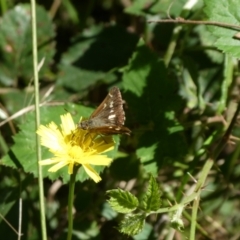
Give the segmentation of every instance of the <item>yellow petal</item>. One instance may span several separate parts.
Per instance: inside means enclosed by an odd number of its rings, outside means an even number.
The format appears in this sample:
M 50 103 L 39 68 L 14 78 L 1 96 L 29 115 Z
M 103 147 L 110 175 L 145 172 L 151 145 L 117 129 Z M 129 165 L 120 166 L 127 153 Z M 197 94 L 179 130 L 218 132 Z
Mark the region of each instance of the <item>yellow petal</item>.
M 41 145 L 45 146 L 54 150 L 58 150 L 62 149 L 62 145 L 64 140 L 62 135 L 58 129 L 57 128 L 56 124 L 52 122 L 46 127 L 42 125 L 41 124 L 38 130 L 37 129 L 37 134 L 41 136 Z
M 39 165 L 48 165 L 53 164 L 57 162 L 59 162 L 59 160 L 50 159 L 47 159 L 39 161 Z
M 84 159 L 80 160 L 80 163 L 83 164 L 102 165 L 105 166 L 109 166 L 112 161 L 112 159 L 107 157 L 108 156 L 102 155 L 90 155 L 92 156 L 84 157 Z
M 102 153 L 113 150 L 114 148 L 114 144 L 112 143 L 110 144 L 106 144 L 96 147 L 96 153 Z
M 95 140 L 94 141 L 94 146 L 92 146 L 96 149 L 96 153 L 103 153 L 114 149 L 115 142 L 113 141 L 112 137 L 100 136 L 102 137 L 100 137 Z
M 49 169 L 47 170 L 50 172 L 55 172 L 59 170 L 61 168 L 67 165 L 69 163 L 67 162 L 60 162 L 56 164 Z
M 64 136 L 71 134 L 76 128 L 76 126 L 74 122 L 70 113 L 68 113 L 64 115 L 61 115 L 61 119 L 62 123 L 61 126 L 63 135 L 66 135 Z
M 101 179 L 101 178 L 98 174 L 91 166 L 87 164 L 85 164 L 81 165 L 85 168 L 84 169 L 91 179 L 92 178 L 96 183 L 102 180 Z

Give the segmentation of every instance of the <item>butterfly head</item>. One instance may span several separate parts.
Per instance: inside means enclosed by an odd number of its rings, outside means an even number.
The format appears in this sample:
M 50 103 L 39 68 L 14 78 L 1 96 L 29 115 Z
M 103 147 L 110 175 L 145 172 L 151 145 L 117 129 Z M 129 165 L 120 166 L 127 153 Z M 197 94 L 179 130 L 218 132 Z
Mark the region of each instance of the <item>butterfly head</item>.
M 91 125 L 91 120 L 84 120 L 86 121 L 81 121 L 83 122 L 78 123 L 78 127 L 84 130 L 88 130 L 89 129 L 89 125 Z

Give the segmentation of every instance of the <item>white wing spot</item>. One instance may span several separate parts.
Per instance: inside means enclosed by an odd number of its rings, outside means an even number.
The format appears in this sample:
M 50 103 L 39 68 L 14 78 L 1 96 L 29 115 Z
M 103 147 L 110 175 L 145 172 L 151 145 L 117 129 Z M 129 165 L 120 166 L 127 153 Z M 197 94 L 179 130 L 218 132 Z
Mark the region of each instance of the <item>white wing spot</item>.
M 115 117 L 117 116 L 114 114 L 110 115 L 109 114 L 108 119 L 116 118 Z
M 114 109 L 112 109 L 111 108 L 110 113 L 114 112 Z
M 113 95 L 109 93 L 109 95 L 112 99 Z
M 107 105 L 108 104 L 104 103 L 103 109 L 105 109 Z
M 113 108 L 113 101 L 111 101 L 109 107 L 112 108 Z
M 119 127 L 116 128 L 114 129 L 118 131 L 121 130 L 121 128 L 117 128 Z

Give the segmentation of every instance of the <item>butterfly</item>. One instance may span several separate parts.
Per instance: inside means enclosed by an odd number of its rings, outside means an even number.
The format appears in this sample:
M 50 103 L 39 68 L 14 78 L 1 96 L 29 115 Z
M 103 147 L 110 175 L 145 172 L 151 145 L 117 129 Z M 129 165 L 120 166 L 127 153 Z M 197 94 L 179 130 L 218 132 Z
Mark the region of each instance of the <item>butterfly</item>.
M 120 90 L 116 87 L 112 87 L 109 92 L 105 99 L 103 101 L 91 115 L 89 119 L 87 120 L 82 121 L 78 123 L 78 127 L 84 130 L 88 130 L 89 132 L 93 132 L 105 135 L 122 134 L 130 135 L 131 131 L 126 127 L 123 126 L 125 121 L 125 113 L 123 107 L 123 102 Z

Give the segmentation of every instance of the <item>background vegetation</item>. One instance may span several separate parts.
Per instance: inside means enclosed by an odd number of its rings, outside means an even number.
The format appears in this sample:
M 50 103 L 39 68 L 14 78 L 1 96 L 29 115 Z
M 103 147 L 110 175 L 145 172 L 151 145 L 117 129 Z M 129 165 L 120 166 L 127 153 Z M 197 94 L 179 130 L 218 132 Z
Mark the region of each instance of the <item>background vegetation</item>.
M 59 115 L 69 111 L 74 116 L 77 124 L 81 116 L 88 117 L 96 106 L 102 101 L 111 86 L 119 86 L 125 101 L 126 125 L 133 131 L 131 136 L 120 136 L 120 146 L 112 154 L 115 160 L 111 166 L 101 173 L 102 181 L 96 185 L 92 180 L 83 181 L 80 173 L 76 188 L 74 230 L 74 239 L 132 239 L 136 240 L 153 239 L 187 239 L 191 233 L 190 227 L 194 219 L 190 217 L 194 208 L 194 200 L 184 205 L 178 220 L 182 218 L 184 229 L 176 218 L 176 212 L 167 212 L 149 215 L 137 235 L 129 236 L 116 230 L 124 215 L 113 210 L 107 201 L 107 190 L 119 188 L 129 191 L 141 200 L 149 184 L 155 186 L 149 172 L 153 175 L 157 181 L 161 192 L 161 207 L 175 206 L 194 191 L 195 183 L 201 176 L 204 164 L 211 158 L 213 165 L 202 188 L 197 217 L 196 239 L 239 239 L 240 212 L 239 191 L 240 184 L 239 149 L 238 137 L 240 133 L 238 125 L 233 117 L 238 114 L 239 88 L 240 84 L 237 59 L 240 55 L 240 41 L 238 35 L 240 21 L 238 0 L 207 0 L 203 1 L 171 0 L 104 0 L 100 1 L 56 0 L 52 1 L 38 0 L 37 12 L 39 68 L 41 101 L 41 124 L 60 121 Z M 41 239 L 37 174 L 35 131 L 32 50 L 32 39 L 30 5 L 29 1 L 1 0 L 0 41 L 0 116 L 1 120 L 0 151 L 0 234 L 11 239 L 17 239 L 17 235 L 6 223 L 5 219 L 17 230 L 19 225 L 19 218 L 22 218 L 22 239 Z M 66 239 L 68 177 L 66 169 L 48 177 L 45 167 L 43 171 L 46 202 L 47 233 L 49 239 Z M 181 20 L 215 21 L 215 25 L 205 26 L 206 22 L 188 23 L 177 23 L 172 20 L 176 19 Z M 43 148 L 43 158 L 49 156 L 47 150 Z M 163 19 L 171 19 L 172 23 L 158 22 Z M 23 212 L 19 212 L 21 200 Z M 237 27 L 223 25 L 230 24 Z

